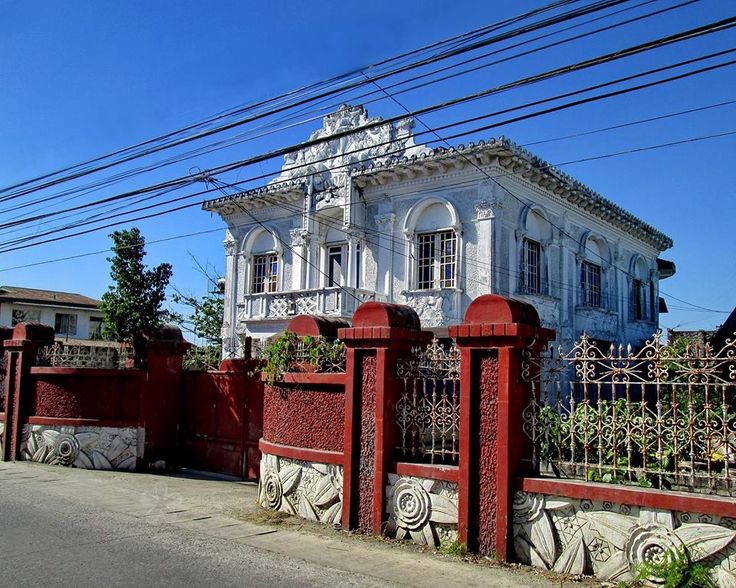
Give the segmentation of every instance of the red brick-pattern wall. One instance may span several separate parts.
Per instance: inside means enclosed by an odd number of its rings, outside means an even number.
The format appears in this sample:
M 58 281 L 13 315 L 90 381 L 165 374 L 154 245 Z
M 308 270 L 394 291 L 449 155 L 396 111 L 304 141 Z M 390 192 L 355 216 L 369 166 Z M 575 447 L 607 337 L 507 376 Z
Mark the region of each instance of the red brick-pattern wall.
M 342 452 L 344 443 L 343 429 L 345 402 L 344 389 L 330 390 L 319 390 L 290 387 L 279 387 L 266 385 L 264 393 L 263 414 L 263 438 L 269 442 L 305 448 Z
M 358 482 L 357 511 L 358 528 L 369 532 L 372 528 L 372 518 L 374 494 L 375 452 L 375 445 L 376 425 L 375 421 L 376 407 L 376 391 L 377 363 L 375 355 L 365 355 L 361 360 L 360 421 L 360 430 L 357 438 L 359 443 L 358 468 Z
M 475 379 L 479 384 L 477 424 L 478 436 L 474 453 L 477 457 L 477 480 L 481 480 L 477 491 L 478 501 L 478 549 L 480 553 L 493 553 L 496 547 L 498 504 L 498 481 L 496 476 L 498 464 L 498 432 L 499 364 L 496 352 L 492 352 L 475 364 L 477 372 Z

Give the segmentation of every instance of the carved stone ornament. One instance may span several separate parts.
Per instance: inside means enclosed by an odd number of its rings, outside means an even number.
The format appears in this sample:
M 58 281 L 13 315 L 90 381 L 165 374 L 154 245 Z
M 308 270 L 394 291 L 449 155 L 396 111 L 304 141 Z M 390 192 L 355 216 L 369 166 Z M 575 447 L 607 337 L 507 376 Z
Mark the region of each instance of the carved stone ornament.
M 396 215 L 392 213 L 388 213 L 386 214 L 380 214 L 375 216 L 374 219 L 377 228 L 381 233 L 388 232 L 392 232 L 396 217 Z
M 138 429 L 130 427 L 126 428 L 98 427 L 78 427 L 66 426 L 54 427 L 42 425 L 24 425 L 20 450 L 21 459 L 53 465 L 71 466 L 86 469 L 117 470 L 134 470 L 138 456 Z
M 289 232 L 292 247 L 297 247 L 305 245 L 307 241 L 308 233 L 304 228 L 298 227 L 300 228 L 291 229 Z
M 223 245 L 225 252 L 227 256 L 232 256 L 236 254 L 237 250 L 237 240 L 230 238 L 223 241 Z
M 580 500 L 517 492 L 514 499 L 513 520 L 514 549 L 517 557 L 523 563 L 567 574 L 592 574 L 607 582 L 631 582 L 643 563 L 661 563 L 682 552 L 693 562 L 701 561 L 711 568 L 713 579 L 723 588 L 736 586 L 736 520 L 705 515 L 694 515 L 607 502 L 595 502 L 586 499 Z M 663 585 L 664 578 L 652 576 L 647 579 L 649 585 Z
M 494 218 L 493 203 L 487 200 L 483 200 L 475 203 L 476 220 L 486 220 Z
M 438 294 L 422 294 L 418 295 L 412 294 L 407 296 L 406 304 L 415 310 L 419 316 L 422 327 L 427 328 L 437 327 L 445 325 L 449 318 L 443 308 L 445 301 L 444 297 Z
M 386 489 L 386 511 L 389 516 L 386 530 L 387 534 L 400 540 L 409 538 L 417 544 L 434 546 L 446 541 L 451 541 L 457 538 L 458 511 L 458 494 L 457 485 L 449 482 L 388 474 L 389 483 Z
M 343 474 L 342 466 L 295 460 L 271 455 L 263 454 L 260 467 L 259 496 L 259 503 L 266 508 L 283 512 L 317 522 L 336 525 L 340 524 L 342 513 Z
M 415 145 L 412 130 L 414 123 L 412 119 L 405 119 L 394 124 L 388 123 L 382 124 L 366 129 L 360 128 L 381 121 L 381 117 L 369 117 L 364 107 L 343 105 L 335 112 L 323 117 L 323 127 L 310 135 L 309 141 L 328 140 L 285 155 L 281 174 L 270 183 L 274 184 L 300 177 L 307 173 L 314 173 L 313 191 L 344 189 L 340 176 L 359 166 L 383 161 L 388 158 L 420 155 L 432 151 L 425 147 Z M 349 134 L 331 139 L 329 137 L 347 131 L 355 131 Z

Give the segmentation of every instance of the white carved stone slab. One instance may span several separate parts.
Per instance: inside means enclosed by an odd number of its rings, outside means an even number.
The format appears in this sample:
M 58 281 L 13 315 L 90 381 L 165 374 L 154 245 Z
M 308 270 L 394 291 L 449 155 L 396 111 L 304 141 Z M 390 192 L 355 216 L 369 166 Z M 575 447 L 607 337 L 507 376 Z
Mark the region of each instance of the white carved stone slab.
M 408 538 L 418 544 L 436 546 L 457 540 L 458 512 L 458 488 L 456 483 L 430 479 L 389 474 L 389 483 L 386 489 L 386 511 L 389 516 L 386 531 L 389 536 L 393 536 L 400 540 Z
M 270 455 L 264 453 L 261 461 L 259 487 L 259 502 L 262 506 L 321 523 L 340 525 L 342 513 L 343 466 L 296 460 Z
M 85 469 L 124 470 L 131 471 L 135 469 L 138 458 L 142 457 L 143 438 L 144 430 L 134 427 L 123 428 L 105 427 L 91 427 L 24 425 L 20 450 L 20 459 L 42 463 L 76 467 Z
M 517 492 L 514 500 L 513 533 L 516 556 L 523 563 L 568 574 L 591 574 L 607 582 L 631 582 L 644 562 L 659 562 L 675 553 L 684 552 L 692 562 L 702 561 L 711 568 L 714 581 L 723 588 L 736 585 L 736 519 L 661 510 L 614 503 L 572 499 Z M 660 585 L 664 579 L 655 576 L 646 578 L 651 585 Z

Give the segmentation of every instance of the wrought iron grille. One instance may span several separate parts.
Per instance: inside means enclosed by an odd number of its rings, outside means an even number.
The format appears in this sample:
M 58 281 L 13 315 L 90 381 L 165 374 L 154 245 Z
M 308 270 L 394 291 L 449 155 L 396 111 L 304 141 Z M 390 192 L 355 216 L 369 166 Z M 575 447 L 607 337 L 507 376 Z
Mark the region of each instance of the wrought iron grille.
M 449 346 L 444 346 L 435 338 L 426 349 L 415 348 L 410 357 L 399 359 L 397 366 L 397 375 L 403 383 L 403 388 L 396 407 L 396 417 L 399 434 L 398 453 L 405 459 L 435 463 L 457 463 L 459 456 L 460 353 L 453 340 Z
M 37 365 L 51 367 L 99 368 L 106 369 L 117 369 L 126 367 L 126 363 L 129 358 L 128 349 L 115 347 L 71 344 L 60 341 L 56 341 L 51 345 L 40 348 L 37 354 Z
M 659 332 L 639 350 L 621 346 L 602 349 L 585 334 L 568 352 L 558 347 L 537 352 L 533 343 L 525 348 L 521 377 L 532 385 L 533 399 L 524 412 L 524 430 L 533 442 L 535 457 L 543 469 L 551 469 L 556 475 L 597 481 L 729 495 L 736 493 L 736 336 L 718 350 L 706 346 L 664 346 Z

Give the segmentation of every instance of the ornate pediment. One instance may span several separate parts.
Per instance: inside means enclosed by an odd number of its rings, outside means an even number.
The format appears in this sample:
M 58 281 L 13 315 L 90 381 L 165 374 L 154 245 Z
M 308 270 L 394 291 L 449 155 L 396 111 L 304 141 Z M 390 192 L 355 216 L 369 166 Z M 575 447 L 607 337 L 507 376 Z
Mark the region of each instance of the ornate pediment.
M 383 120 L 379 117 L 370 117 L 363 106 L 344 106 L 323 118 L 323 127 L 310 135 L 309 141 L 328 140 L 285 155 L 281 174 L 270 183 L 274 184 L 301 177 L 308 173 L 315 173 L 311 180 L 313 192 L 333 191 L 346 185 L 344 177 L 354 167 L 382 162 L 389 158 L 417 155 L 431 152 L 427 147 L 415 144 L 412 132 L 414 121 L 409 118 L 394 123 L 376 124 Z M 353 131 L 346 135 L 342 135 L 347 131 Z M 334 139 L 329 138 L 336 135 Z

